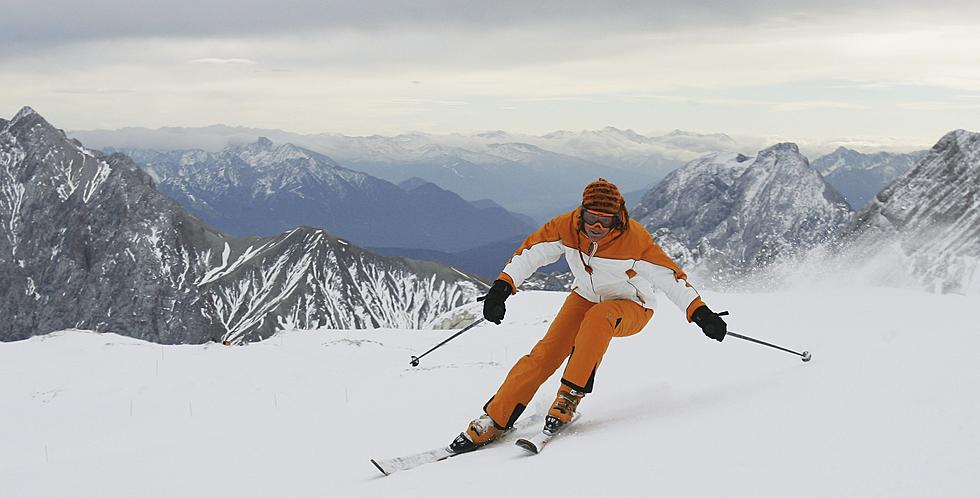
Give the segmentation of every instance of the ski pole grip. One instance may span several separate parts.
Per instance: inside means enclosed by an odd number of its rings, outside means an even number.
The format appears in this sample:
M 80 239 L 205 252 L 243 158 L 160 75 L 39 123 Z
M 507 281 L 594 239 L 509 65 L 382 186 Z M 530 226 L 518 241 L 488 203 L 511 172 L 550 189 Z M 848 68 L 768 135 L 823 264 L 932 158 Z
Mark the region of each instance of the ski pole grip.
M 731 314 L 727 311 L 723 311 L 719 313 L 716 314 L 719 316 L 725 316 Z

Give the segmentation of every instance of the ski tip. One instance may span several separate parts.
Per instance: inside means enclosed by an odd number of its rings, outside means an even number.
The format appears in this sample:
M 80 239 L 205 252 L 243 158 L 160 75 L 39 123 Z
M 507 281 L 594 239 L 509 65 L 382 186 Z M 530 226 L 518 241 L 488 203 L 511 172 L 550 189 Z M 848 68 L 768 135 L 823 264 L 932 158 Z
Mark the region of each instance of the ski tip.
M 537 446 L 532 442 L 526 439 L 522 438 L 516 441 L 515 444 L 525 450 L 533 454 L 537 454 L 538 450 Z
M 378 462 L 373 459 L 370 459 L 371 463 L 384 475 L 387 476 L 390 474 L 384 470 L 378 463 Z

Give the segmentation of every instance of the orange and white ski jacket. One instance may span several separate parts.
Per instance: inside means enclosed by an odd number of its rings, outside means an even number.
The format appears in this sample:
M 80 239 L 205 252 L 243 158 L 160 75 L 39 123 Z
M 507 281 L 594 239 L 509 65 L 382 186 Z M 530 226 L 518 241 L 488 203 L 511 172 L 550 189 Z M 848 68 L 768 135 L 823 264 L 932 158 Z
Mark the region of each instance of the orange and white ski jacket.
M 631 300 L 654 311 L 656 304 L 655 289 L 662 290 L 673 303 L 686 313 L 689 322 L 692 312 L 703 304 L 698 292 L 688 284 L 685 273 L 664 252 L 653 240 L 648 231 L 637 221 L 630 219 L 628 229 L 624 232 L 614 230 L 595 244 L 579 228 L 580 210 L 576 209 L 554 218 L 526 239 L 507 264 L 498 278 L 509 282 L 514 292 L 538 268 L 554 262 L 564 255 L 574 277 L 572 291 L 594 303 L 617 299 Z

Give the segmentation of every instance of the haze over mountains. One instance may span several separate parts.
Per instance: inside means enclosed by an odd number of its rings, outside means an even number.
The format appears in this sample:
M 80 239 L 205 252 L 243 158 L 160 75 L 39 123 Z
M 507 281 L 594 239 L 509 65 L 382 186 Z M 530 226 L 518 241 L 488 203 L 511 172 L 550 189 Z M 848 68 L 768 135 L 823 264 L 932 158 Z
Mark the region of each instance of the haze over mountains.
M 109 331 L 162 343 L 247 342 L 267 337 L 283 327 L 304 328 L 420 327 L 439 314 L 474 299 L 485 286 L 476 279 L 441 265 L 380 256 L 363 250 L 320 229 L 300 227 L 272 237 L 235 238 L 206 225 L 155 189 L 153 179 L 122 154 L 104 155 L 68 138 L 31 109 L 25 107 L 10 121 L 0 119 L 0 265 L 0 304 L 4 318 L 0 326 L 0 340 L 14 340 L 69 328 Z

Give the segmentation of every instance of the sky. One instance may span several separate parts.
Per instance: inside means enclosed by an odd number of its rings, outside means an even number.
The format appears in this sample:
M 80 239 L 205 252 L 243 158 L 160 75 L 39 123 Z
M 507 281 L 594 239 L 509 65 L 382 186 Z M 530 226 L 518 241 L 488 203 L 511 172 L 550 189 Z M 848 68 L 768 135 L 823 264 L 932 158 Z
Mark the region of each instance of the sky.
M 775 0 L 687 2 L 653 0 L 638 2 L 539 1 L 452 2 L 442 0 L 351 2 L 312 0 L 178 0 L 150 3 L 127 0 L 49 1 L 3 0 L 0 27 L 0 116 L 8 118 L 28 104 L 57 126 L 69 130 L 223 124 L 278 129 L 304 133 L 391 134 L 408 131 L 441 133 L 495 130 L 539 134 L 561 129 L 578 130 L 613 126 L 650 134 L 676 129 L 741 136 L 770 137 L 801 142 L 842 141 L 914 148 L 932 145 L 943 134 L 958 127 L 980 132 L 980 6 L 977 2 L 849 1 Z

